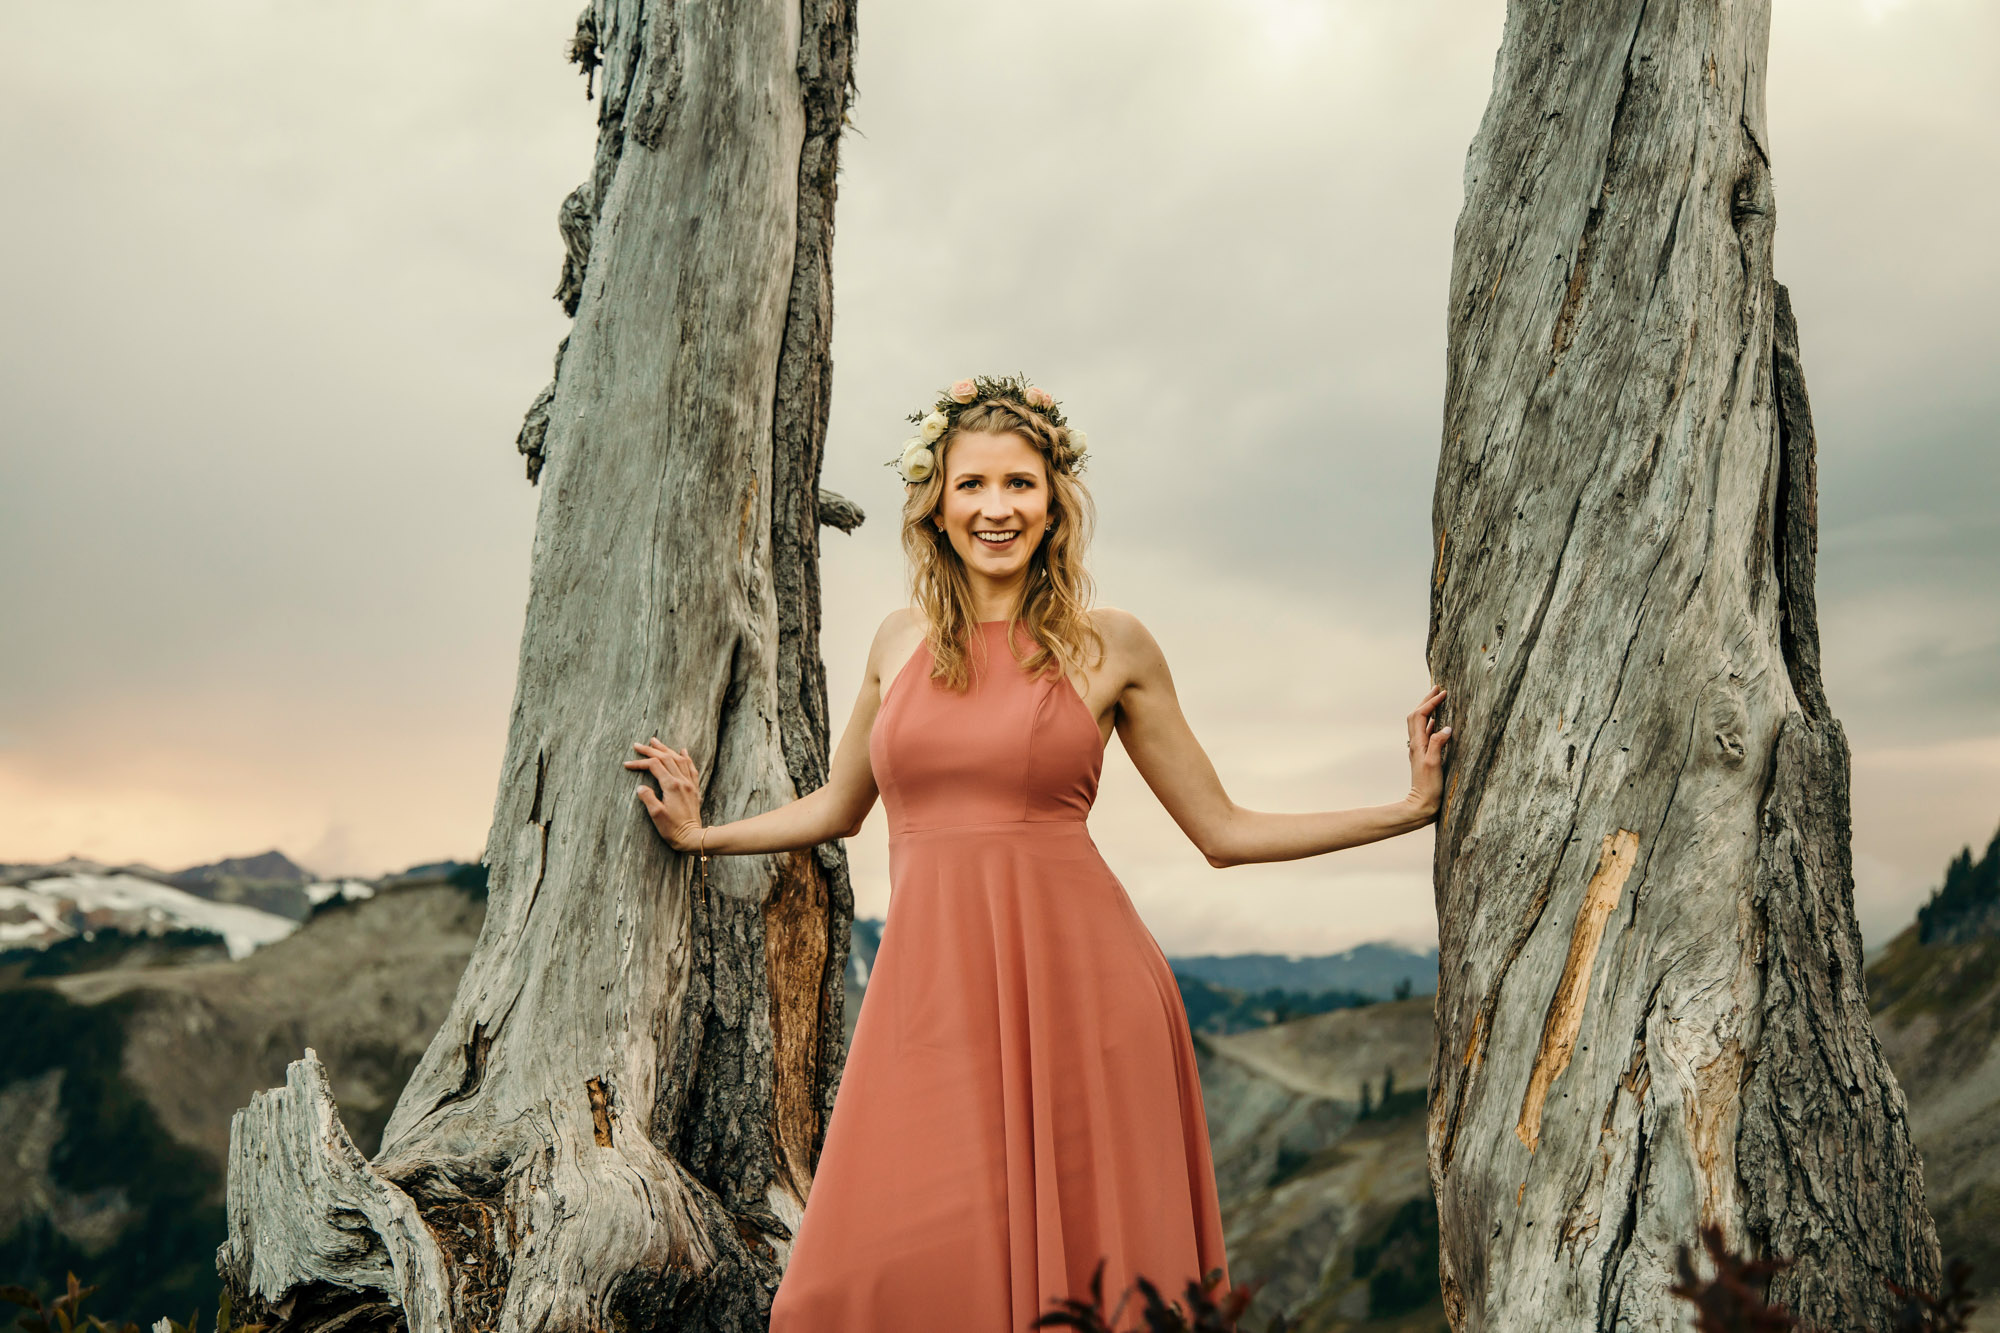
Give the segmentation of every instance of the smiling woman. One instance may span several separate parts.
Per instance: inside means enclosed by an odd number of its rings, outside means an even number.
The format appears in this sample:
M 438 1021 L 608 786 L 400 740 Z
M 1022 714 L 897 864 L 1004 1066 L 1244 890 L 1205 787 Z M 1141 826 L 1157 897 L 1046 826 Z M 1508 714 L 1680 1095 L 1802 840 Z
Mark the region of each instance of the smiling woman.
M 824 786 L 785 806 L 711 828 L 701 825 L 701 777 L 688 753 L 649 738 L 626 765 L 657 780 L 636 792 L 663 838 L 701 856 L 799 849 L 855 833 L 880 795 L 889 819 L 892 901 L 819 1160 L 770 1317 L 773 1333 L 845 1333 L 929 1326 L 1018 1331 L 1058 1299 L 1086 1291 L 1099 1264 L 1113 1294 L 1145 1276 L 1172 1293 L 1201 1278 L 1229 1285 L 1208 1134 L 1190 1033 L 1170 966 L 1086 828 L 1112 730 L 1174 819 L 1214 866 L 1311 856 L 1421 828 L 1436 816 L 1446 730 L 1431 729 L 1443 691 L 1433 688 L 1407 717 L 1411 786 L 1403 800 L 1360 809 L 1280 816 L 1234 805 L 1181 713 L 1160 647 L 1133 615 L 1092 605 L 1085 559 L 1093 506 L 1077 474 L 1087 445 L 1047 392 L 1022 380 L 979 378 L 946 391 L 895 464 L 906 485 L 902 538 L 912 571 L 912 606 L 888 616 L 876 633 L 859 697 Z
M 1081 433 L 1068 426 L 1050 398 L 1048 409 L 1031 405 L 1046 392 L 1015 380 L 962 381 L 940 406 L 954 409 L 958 391 L 978 395 L 960 410 L 931 414 L 944 423 L 934 450 L 948 459 L 908 487 L 900 536 L 912 573 L 913 594 L 940 677 L 957 690 L 967 683 L 967 628 L 981 620 L 1019 616 L 1037 646 L 1024 665 L 1033 674 L 1056 660 L 1071 675 L 1083 671 L 1085 659 L 1102 660 L 1104 640 L 1089 616 L 1093 588 L 1084 561 L 1095 510 L 1077 472 L 1082 464 Z

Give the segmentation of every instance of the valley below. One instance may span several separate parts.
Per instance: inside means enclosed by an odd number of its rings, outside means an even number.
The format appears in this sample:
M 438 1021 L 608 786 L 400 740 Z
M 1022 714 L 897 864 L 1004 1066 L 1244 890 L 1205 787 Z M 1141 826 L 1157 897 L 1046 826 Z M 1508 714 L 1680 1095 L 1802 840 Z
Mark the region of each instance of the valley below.
M 400 1089 L 446 1012 L 485 918 L 483 880 L 447 863 L 371 885 L 290 897 L 236 885 L 234 897 L 289 903 L 285 930 L 202 908 L 234 933 L 229 940 L 154 914 L 94 929 L 30 903 L 19 929 L 52 933 L 39 947 L 0 955 L 0 1198 L 0 1280 L 47 1288 L 69 1270 L 103 1286 L 92 1307 L 101 1316 L 142 1322 L 214 1306 L 230 1116 L 257 1091 L 283 1083 L 286 1064 L 310 1045 L 326 1065 L 345 1124 L 364 1154 L 372 1154 Z M 1426 1167 L 1424 1091 L 1430 1074 L 1432 957 L 1384 951 L 1322 959 L 1173 959 L 1191 1017 L 1233 1279 L 1260 1283 L 1249 1326 L 1282 1309 L 1300 1318 L 1300 1333 L 1445 1329 L 1437 1287 L 1437 1231 Z M 2000 1276 L 2000 934 L 1923 940 L 1916 925 L 1881 950 L 1869 974 L 1879 1036 L 1905 1090 L 1947 1254 L 1968 1259 L 1990 1287 Z M 846 1015 L 849 1031 L 863 1003 L 881 922 L 855 922 Z M 247 931 L 270 935 L 258 948 L 229 947 Z M 1218 983 L 1217 975 L 1265 986 L 1256 992 Z

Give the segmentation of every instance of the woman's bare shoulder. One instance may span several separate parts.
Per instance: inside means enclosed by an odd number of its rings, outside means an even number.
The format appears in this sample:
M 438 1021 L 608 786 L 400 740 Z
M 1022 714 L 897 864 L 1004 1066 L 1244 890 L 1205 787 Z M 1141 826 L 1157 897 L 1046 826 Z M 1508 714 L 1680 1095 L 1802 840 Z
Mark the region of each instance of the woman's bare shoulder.
M 872 675 L 883 676 L 898 670 L 925 635 L 925 625 L 914 607 L 905 606 L 888 612 L 878 627 L 870 648 L 870 670 Z
M 1094 625 L 1109 643 L 1127 646 L 1153 642 L 1152 636 L 1138 616 L 1129 611 L 1109 606 L 1092 607 L 1089 614 Z
M 1135 614 L 1117 607 L 1102 606 L 1091 609 L 1091 620 L 1104 639 L 1107 657 L 1117 663 L 1129 676 L 1137 677 L 1164 658 L 1161 649 L 1149 630 Z
M 877 634 L 878 638 L 899 636 L 911 632 L 921 632 L 921 625 L 916 608 L 906 605 L 892 610 L 885 616 L 878 627 Z

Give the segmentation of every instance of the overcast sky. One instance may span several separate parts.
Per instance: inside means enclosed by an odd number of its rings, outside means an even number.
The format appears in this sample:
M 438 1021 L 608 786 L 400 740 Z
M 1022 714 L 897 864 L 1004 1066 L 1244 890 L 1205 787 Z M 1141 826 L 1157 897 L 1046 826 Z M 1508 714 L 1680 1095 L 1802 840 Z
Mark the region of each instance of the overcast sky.
M 579 0 L 0 0 L 0 391 L 0 862 L 79 855 L 173 866 L 277 846 L 320 873 L 370 873 L 481 850 L 504 741 L 536 500 L 512 444 L 562 334 L 556 205 L 589 170 L 595 111 L 564 54 Z M 1101 600 L 1135 611 L 1165 646 L 1189 717 L 1239 802 L 1278 810 L 1379 803 L 1403 793 L 1402 717 L 1423 692 L 1429 514 L 1441 406 L 1445 293 L 1464 154 L 1489 89 L 1502 0 L 860 0 L 858 84 L 837 212 L 835 380 L 826 480 L 873 516 L 857 535 L 826 534 L 826 646 L 836 719 L 847 717 L 872 628 L 903 597 L 888 469 L 911 410 L 962 374 L 1026 370 L 1092 437 Z M 2000 193 L 2000 9 L 1983 0 L 1777 0 L 1769 86 L 1780 278 L 1792 288 L 1822 450 L 1820 597 L 1829 694 L 1855 748 L 1855 842 L 1862 923 L 1875 943 L 1906 921 L 1954 851 L 2000 824 L 1999 260 L 1991 237 Z M 1108 858 L 1167 951 L 1330 950 L 1373 938 L 1433 941 L 1428 832 L 1303 863 L 1212 871 L 1174 829 L 1114 746 L 1093 827 Z M 861 914 L 886 910 L 886 843 L 879 811 L 852 844 Z

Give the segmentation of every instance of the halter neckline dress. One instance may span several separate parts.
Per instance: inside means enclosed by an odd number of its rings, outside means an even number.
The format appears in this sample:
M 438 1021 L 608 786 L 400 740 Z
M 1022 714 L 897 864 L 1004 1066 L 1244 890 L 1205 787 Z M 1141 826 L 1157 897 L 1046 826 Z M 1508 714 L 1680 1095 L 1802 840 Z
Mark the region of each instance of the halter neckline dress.
M 1074 686 L 1058 671 L 1032 677 L 1017 664 L 1033 646 L 1025 628 L 994 621 L 974 631 L 972 686 L 958 694 L 930 678 L 931 652 L 920 644 L 889 687 L 871 732 L 869 754 L 889 825 L 891 903 L 803 1215 L 772 1309 L 772 1333 L 1021 1333 L 1060 1296 L 1084 1297 L 1101 1258 L 1106 1312 L 1141 1274 L 1172 1300 L 1208 1271 L 1227 1268 L 1207 1129 L 1189 1028 L 1170 966 L 1087 831 L 1105 748 L 1098 724 Z M 1118 1326 L 1137 1326 L 1135 1293 Z

